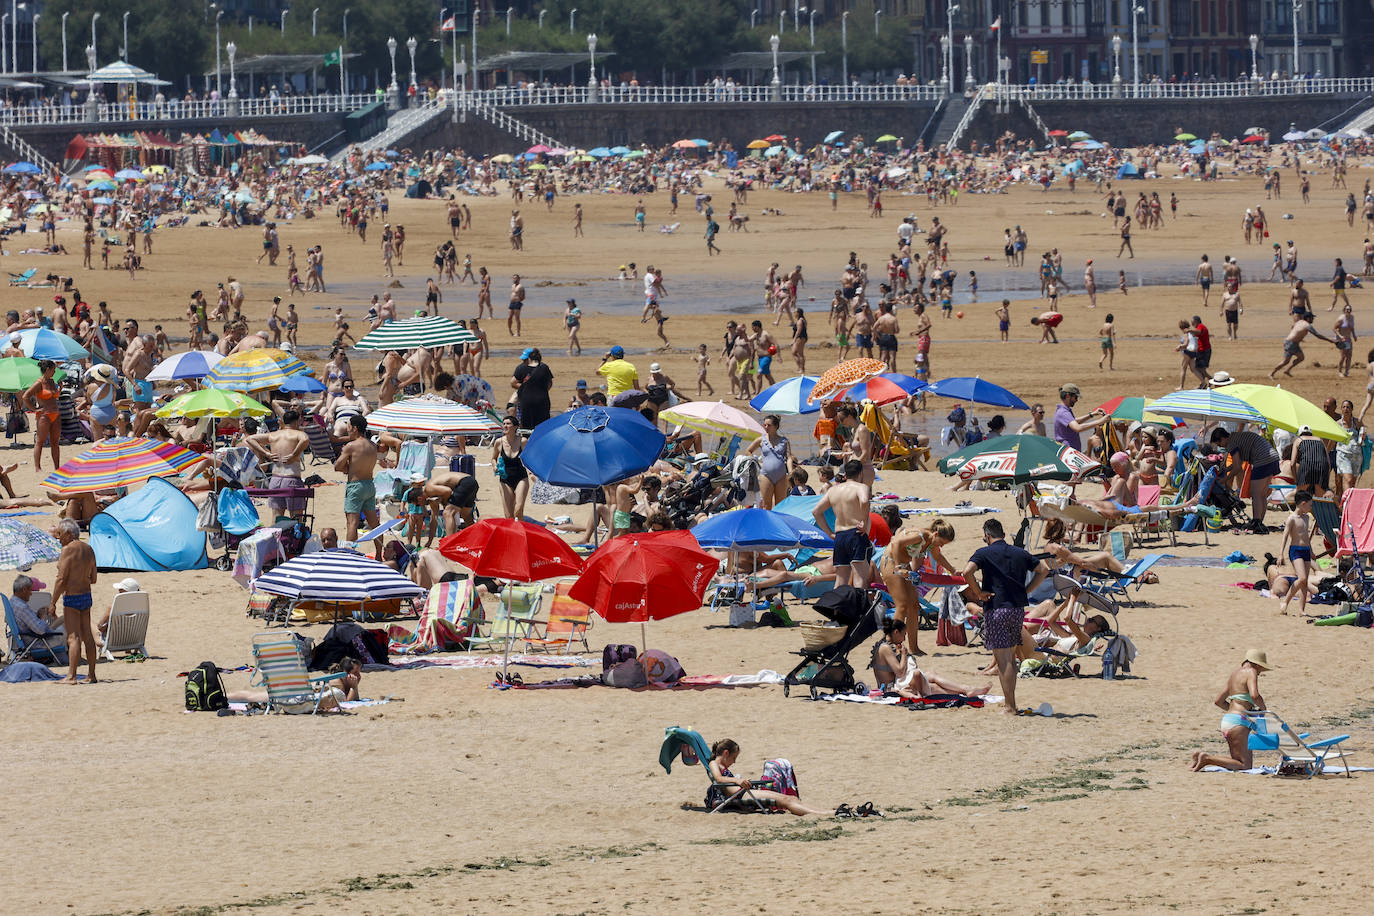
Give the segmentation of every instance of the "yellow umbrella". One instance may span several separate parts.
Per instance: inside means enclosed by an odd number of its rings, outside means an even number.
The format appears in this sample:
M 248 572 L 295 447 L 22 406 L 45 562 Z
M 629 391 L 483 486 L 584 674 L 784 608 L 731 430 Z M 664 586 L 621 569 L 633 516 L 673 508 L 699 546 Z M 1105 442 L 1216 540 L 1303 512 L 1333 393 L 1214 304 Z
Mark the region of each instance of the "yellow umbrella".
M 747 146 L 748 149 L 765 149 L 771 146 L 772 144 L 765 140 L 757 139 L 750 142 Z
M 501 154 L 491 158 L 491 162 L 505 164 L 513 162 L 515 158 L 510 154 Z
M 527 167 L 531 170 L 547 170 L 547 165 L 540 163 L 535 163 Z
M 1221 390 L 1245 402 L 1262 414 L 1271 426 L 1295 432 L 1302 426 L 1310 427 L 1314 436 L 1343 443 L 1349 439 L 1349 433 L 1315 404 L 1281 387 L 1251 384 L 1232 384 Z

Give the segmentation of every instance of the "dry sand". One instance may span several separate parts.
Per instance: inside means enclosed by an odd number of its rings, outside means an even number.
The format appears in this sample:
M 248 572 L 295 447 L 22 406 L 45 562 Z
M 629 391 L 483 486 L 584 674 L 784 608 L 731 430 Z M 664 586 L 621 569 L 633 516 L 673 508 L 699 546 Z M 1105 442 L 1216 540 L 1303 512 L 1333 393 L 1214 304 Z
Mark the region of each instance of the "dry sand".
M 386 913 L 470 912 L 611 913 L 711 907 L 766 913 L 819 912 L 1366 912 L 1362 860 L 1366 776 L 1306 783 L 1186 771 L 1190 749 L 1222 749 L 1212 697 L 1248 647 L 1264 647 L 1278 667 L 1261 682 L 1270 704 L 1289 719 L 1366 744 L 1371 732 L 1366 632 L 1313 628 L 1231 583 L 1259 578 L 1258 569 L 1165 568 L 1120 620 L 1142 652 L 1132 678 L 1020 682 L 1020 704 L 1053 703 L 1055 718 L 1007 718 L 995 709 L 915 712 L 784 699 L 779 688 L 661 692 L 488 690 L 488 672 L 434 669 L 367 674 L 363 693 L 405 699 L 342 718 L 221 718 L 183 713 L 180 672 L 207 658 L 229 667 L 250 661 L 246 594 L 219 571 L 137 575 L 154 597 L 148 662 L 102 664 L 100 687 L 3 686 L 10 842 L 0 853 L 5 912 Z M 960 322 L 935 322 L 936 375 L 977 373 L 1050 404 L 1058 383 L 1077 381 L 1089 406 L 1116 394 L 1164 394 L 1176 381 L 1175 322 L 1196 311 L 1196 290 L 1148 287 L 1110 293 L 1118 267 L 1189 277 L 1199 253 L 1240 255 L 1249 277 L 1268 272 L 1267 254 L 1239 241 L 1240 213 L 1264 197 L 1257 179 L 1206 184 L 1170 179 L 1126 186 L 1180 195 L 1180 216 L 1161 232 L 1136 232 L 1137 261 L 1120 261 L 1100 194 L 1018 190 L 1002 197 L 967 196 L 938 214 L 951 225 L 956 268 L 983 276 L 983 300 Z M 638 324 L 634 284 L 612 310 L 614 268 L 628 260 L 666 266 L 674 350 L 660 359 L 684 387 L 694 378 L 687 351 L 718 338 L 725 313 L 700 311 L 694 285 L 751 315 L 768 261 L 804 264 L 820 317 L 849 249 L 879 269 L 901 213 L 933 214 L 923 200 L 888 197 L 886 219 L 870 221 L 857 194 L 832 216 L 824 197 L 765 193 L 749 195 L 750 234 L 722 234 L 723 256 L 705 261 L 694 212 L 675 235 L 635 234 L 629 197 L 585 197 L 588 239 L 570 239 L 570 200 L 526 207 L 528 250 L 513 254 L 504 243 L 508 199 L 471 200 L 477 231 L 460 245 L 493 272 L 498 310 L 511 270 L 531 282 L 525 342 L 545 348 L 562 399 L 612 342 L 625 344 L 644 373 L 652 326 Z M 246 284 L 250 315 L 261 321 L 273 294 L 285 294 L 284 270 L 255 267 L 257 233 L 193 228 L 164 233 L 136 281 L 119 272 L 78 274 L 85 297 L 183 336 L 185 294 L 235 274 Z M 739 740 L 748 773 L 771 755 L 794 761 L 805 800 L 823 806 L 872 800 L 890 816 L 881 822 L 701 814 L 704 773 L 678 768 L 668 777 L 655 762 L 664 726 L 676 724 Z M 994 343 L 1002 228 L 1018 222 L 1030 232 L 1031 255 L 1057 244 L 1077 290 L 1083 257 L 1098 258 L 1101 309 L 1071 295 L 1058 348 L 1034 344 L 1034 299 L 1014 304 L 1015 343 Z M 673 652 L 693 675 L 787 670 L 801 638 L 788 630 L 738 631 L 706 610 L 650 626 L 650 644 Z M 1280 239 L 1298 239 L 1324 330 L 1331 323 L 1321 291 L 1335 255 L 1357 266 L 1362 232 L 1345 227 L 1339 192 L 1317 173 L 1311 205 L 1302 205 L 1290 172 L 1284 200 L 1266 203 Z M 345 284 L 346 296 L 302 296 L 303 343 L 324 345 L 336 301 L 356 319 L 368 294 L 383 291 L 377 245 L 347 237 L 328 219 L 282 226 L 283 244 L 325 244 L 330 284 Z M 1287 290 L 1256 282 L 1245 288 L 1244 341 L 1227 344 L 1213 312 L 1214 367 L 1255 382 L 1279 359 Z M 399 302 L 419 306 L 430 252 L 445 230 L 443 203 L 404 201 L 394 194 L 392 216 L 410 232 Z M 1333 349 L 1316 341 L 1292 385 L 1307 397 L 1360 395 L 1363 380 L 1335 378 Z M 1206 556 L 1277 549 L 1278 537 L 1184 535 L 1176 553 Z M 561 302 L 570 293 L 585 302 L 583 359 L 561 358 Z M 978 650 L 941 648 L 925 661 L 931 671 L 968 681 L 986 658 Z M 950 505 L 946 480 L 933 474 L 884 474 L 886 488 Z M 1116 373 L 1098 372 L 1095 330 L 1105 311 L 1115 312 L 1122 339 Z M 501 391 L 518 347 L 495 322 L 488 375 Z M 78 258 L 10 258 L 11 268 L 75 273 Z M 977 519 L 956 519 L 955 563 L 977 545 Z M 341 487 L 321 489 L 320 524 L 341 521 Z M 475 292 L 445 288 L 445 315 L 469 316 Z M 592 644 L 637 641 L 638 628 L 599 624 Z M 1018 516 L 1005 494 L 974 493 L 1013 526 Z M 10 307 L 47 303 L 50 293 L 10 290 Z M 661 195 L 650 198 L 650 227 L 667 220 Z M 494 513 L 490 468 L 482 470 L 484 511 Z M 39 490 L 28 463 L 15 475 L 23 492 Z M 103 574 L 95 592 L 103 604 L 117 576 Z M 829 365 L 827 350 L 813 346 L 809 366 Z M 526 668 L 527 681 L 562 672 Z M 728 393 L 719 363 L 711 377 Z

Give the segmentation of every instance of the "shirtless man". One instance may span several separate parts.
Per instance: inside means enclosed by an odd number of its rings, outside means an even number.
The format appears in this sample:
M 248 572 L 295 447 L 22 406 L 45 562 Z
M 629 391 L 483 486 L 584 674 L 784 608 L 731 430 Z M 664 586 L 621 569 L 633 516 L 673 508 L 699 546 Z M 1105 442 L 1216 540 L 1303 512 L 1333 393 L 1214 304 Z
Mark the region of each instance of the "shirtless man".
M 1204 254 L 1195 272 L 1195 282 L 1201 287 L 1203 308 L 1208 306 L 1210 290 L 1213 280 L 1213 268 L 1209 260 L 1209 256 Z
M 425 484 L 424 495 L 436 502 L 442 511 L 445 533 L 452 534 L 473 523 L 473 513 L 479 489 L 478 482 L 472 475 L 457 471 L 435 470 Z
M 1237 340 L 1239 316 L 1243 311 L 1243 305 L 1239 292 L 1228 289 L 1224 294 L 1221 303 L 1221 312 L 1226 324 L 1227 336 L 1229 340 Z
M 1113 519 L 1139 511 L 1138 489 L 1140 484 L 1140 477 L 1126 452 L 1116 452 L 1111 457 L 1109 463 L 1114 475 L 1104 499 L 1096 500 L 1080 498 L 1079 502 L 1095 509 L 1106 518 Z
M 878 358 L 886 363 L 889 372 L 897 372 L 896 363 L 898 344 L 898 335 L 900 331 L 897 317 L 893 312 L 893 305 L 889 302 L 881 302 L 879 306 L 880 313 L 874 322 L 874 332 L 879 352 Z
M 265 331 L 259 331 L 252 334 L 245 335 L 234 346 L 230 353 L 241 353 L 256 349 L 269 347 Z
M 1311 311 L 1293 314 L 1293 324 L 1283 343 L 1284 353 L 1284 360 L 1269 373 L 1269 378 L 1274 379 L 1279 371 L 1283 370 L 1284 374 L 1291 377 L 1291 371 L 1306 358 L 1300 345 L 1309 333 L 1319 339 L 1333 343 L 1335 342 L 1315 329 L 1312 322 L 1315 316 Z
M 355 416 L 350 419 L 349 440 L 343 447 L 334 468 L 348 477 L 345 487 L 344 508 L 347 524 L 347 540 L 357 541 L 360 516 L 371 529 L 379 525 L 375 485 L 373 479 L 378 457 L 377 447 L 367 437 L 368 425 L 365 417 Z M 382 538 L 374 540 L 375 559 L 381 560 Z
M 309 445 L 309 438 L 300 428 L 301 413 L 294 409 L 287 409 L 282 414 L 280 428 L 274 432 L 262 433 L 245 438 L 244 444 L 261 460 L 270 464 L 269 489 L 300 488 L 304 486 L 301 474 L 301 456 Z M 270 508 L 277 512 L 286 512 L 291 518 L 300 519 L 305 512 L 306 498 L 286 498 L 272 497 L 269 501 Z
M 462 215 L 459 203 L 455 199 L 450 199 L 448 206 L 448 217 L 451 229 L 452 238 L 456 240 L 459 235 L 459 230 L 462 224 Z
M 399 375 L 407 363 L 398 351 L 393 350 L 387 352 L 382 361 L 383 367 L 383 376 L 378 393 L 379 406 L 384 406 L 393 402 L 400 385 Z
M 859 478 L 862 482 L 871 487 L 876 478 L 875 463 L 876 444 L 873 432 L 863 423 L 858 422 L 850 439 L 849 448 L 851 456 L 861 462 L 862 470 Z M 855 418 L 857 421 L 857 410 L 855 410 Z
M 525 301 L 526 291 L 519 275 L 517 274 L 512 276 L 507 322 L 508 334 L 517 337 L 521 337 L 521 311 Z
M 1290 296 L 1289 308 L 1290 314 L 1297 315 L 1311 310 L 1309 292 L 1305 289 L 1303 280 L 1299 279 L 1294 284 Z
M 866 588 L 872 573 L 870 560 L 872 545 L 869 536 L 871 490 L 868 484 L 862 482 L 863 463 L 855 458 L 850 458 L 844 463 L 845 482 L 837 483 L 824 493 L 813 511 L 815 522 L 826 534 L 835 537 L 833 560 L 836 584 Z M 833 531 L 826 517 L 827 509 L 834 512 L 835 522 Z
M 873 338 L 874 316 L 870 307 L 866 303 L 854 306 L 854 343 L 859 356 L 870 358 L 874 358 Z
M 413 391 L 413 386 L 433 387 L 433 381 L 438 365 L 430 350 L 424 347 L 417 347 L 411 351 L 397 375 L 397 382 L 401 389 L 409 394 L 418 393 Z
M 57 572 L 51 599 L 54 609 L 61 601 L 69 658 L 69 673 L 64 683 L 75 684 L 84 648 L 88 670 L 88 683 L 97 684 L 96 669 L 98 654 L 91 618 L 92 600 L 91 587 L 97 580 L 96 558 L 90 546 L 80 540 L 80 526 L 72 519 L 62 519 L 51 530 L 51 534 L 63 545 L 57 563 Z
M 235 277 L 228 277 L 228 296 L 233 320 L 237 321 L 241 318 L 242 308 L 244 303 L 245 295 L 241 284 Z
M 765 378 L 768 385 L 774 384 L 774 379 L 771 373 L 771 364 L 777 349 L 776 341 L 770 332 L 764 329 L 761 321 L 753 321 L 751 325 L 752 333 L 749 338 L 758 357 L 757 367 L 758 383 L 759 390 L 763 390 Z

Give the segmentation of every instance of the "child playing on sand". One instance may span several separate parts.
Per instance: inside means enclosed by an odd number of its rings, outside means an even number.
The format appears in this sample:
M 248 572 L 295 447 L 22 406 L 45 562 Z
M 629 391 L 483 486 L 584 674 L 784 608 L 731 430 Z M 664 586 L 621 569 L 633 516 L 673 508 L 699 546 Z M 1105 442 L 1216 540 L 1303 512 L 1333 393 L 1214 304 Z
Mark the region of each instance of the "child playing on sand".
M 1042 333 L 1039 343 L 1059 343 L 1055 330 L 1062 321 L 1063 315 L 1053 309 L 1031 319 L 1031 325 L 1041 327 Z
M 404 495 L 404 508 L 406 516 L 406 525 L 405 534 L 408 545 L 414 549 L 419 550 L 422 531 L 428 527 L 428 531 L 430 544 L 425 544 L 426 548 L 432 544 L 435 532 L 432 525 L 428 525 L 427 499 L 424 492 L 427 479 L 424 474 L 416 472 L 410 476 Z
M 1010 323 L 1009 314 L 1010 301 L 1007 299 L 1003 299 L 1001 304 L 997 309 L 995 314 L 998 320 L 999 333 L 1001 342 L 1008 342 L 1008 336 Z
M 1103 369 L 1103 363 L 1106 361 L 1108 370 L 1114 370 L 1115 332 L 1113 314 L 1108 313 L 1105 322 L 1099 330 L 1101 341 L 1102 356 L 1099 362 L 1099 369 Z
M 1312 495 L 1308 490 L 1298 490 L 1294 496 L 1294 510 L 1285 521 L 1280 552 L 1281 557 L 1286 548 L 1288 558 L 1293 566 L 1298 582 L 1306 582 L 1312 561 L 1310 514 Z M 1305 615 L 1307 588 L 1290 588 L 1281 607 L 1281 614 L 1286 614 L 1295 591 L 1299 596 L 1299 615 Z
M 1128 293 L 1126 276 L 1123 270 L 1119 272 L 1119 287 L 1120 291 L 1123 295 L 1127 295 Z
M 294 303 L 288 303 L 286 318 L 286 338 L 293 348 L 297 346 L 297 333 L 299 322 L 298 314 Z M 343 327 L 343 334 L 340 336 L 347 336 L 347 324 L 345 323 Z
M 707 370 L 711 360 L 707 346 L 704 342 L 699 347 L 698 353 L 694 355 L 693 359 L 697 364 L 697 391 L 699 398 L 702 394 L 704 389 L 709 396 L 714 396 L 714 390 L 707 378 Z

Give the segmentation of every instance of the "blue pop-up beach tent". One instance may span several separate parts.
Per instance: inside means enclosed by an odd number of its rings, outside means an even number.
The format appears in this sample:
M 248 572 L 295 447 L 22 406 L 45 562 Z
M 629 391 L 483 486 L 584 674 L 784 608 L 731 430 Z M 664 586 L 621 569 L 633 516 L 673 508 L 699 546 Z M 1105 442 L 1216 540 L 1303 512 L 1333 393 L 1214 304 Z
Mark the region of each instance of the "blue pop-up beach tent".
M 95 554 L 98 570 L 161 571 L 200 569 L 208 567 L 204 533 L 196 528 L 197 507 L 183 492 L 163 478 L 150 478 L 141 489 L 117 501 L 91 519 L 89 541 Z

